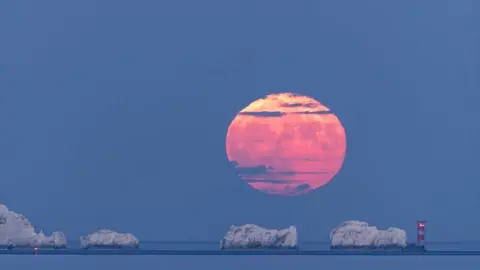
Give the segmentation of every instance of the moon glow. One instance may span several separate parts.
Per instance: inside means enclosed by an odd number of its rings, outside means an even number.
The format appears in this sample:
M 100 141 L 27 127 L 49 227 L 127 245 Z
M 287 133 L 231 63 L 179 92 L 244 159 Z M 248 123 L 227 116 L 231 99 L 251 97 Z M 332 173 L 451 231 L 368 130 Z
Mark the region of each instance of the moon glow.
M 280 93 L 268 95 L 251 103 L 237 114 L 229 126 L 226 138 L 226 150 L 229 161 L 239 177 L 245 181 L 252 187 L 268 194 L 288 196 L 302 195 L 327 184 L 339 171 L 343 164 L 346 152 L 346 136 L 345 131 L 339 119 L 325 106 L 311 97 L 290 93 Z

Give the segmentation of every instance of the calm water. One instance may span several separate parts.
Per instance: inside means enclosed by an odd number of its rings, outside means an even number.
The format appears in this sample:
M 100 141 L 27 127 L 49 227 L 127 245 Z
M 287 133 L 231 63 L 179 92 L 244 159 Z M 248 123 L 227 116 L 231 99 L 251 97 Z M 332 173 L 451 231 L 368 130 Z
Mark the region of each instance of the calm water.
M 444 270 L 448 269 L 457 270 L 479 269 L 480 257 L 424 257 L 420 256 L 404 257 L 385 257 L 329 256 L 314 257 L 310 256 L 291 256 L 285 257 L 277 256 L 144 256 L 0 256 L 0 269 L 30 270 L 34 269 L 39 270 L 46 269 L 50 270 L 57 269 L 79 270 L 90 269 L 113 269 L 117 270 L 128 269 L 141 270 L 146 269 L 184 269 L 207 270 L 222 269 L 231 270 L 242 269 L 255 270 L 259 269 L 292 270 L 324 269 L 333 270 L 362 269 L 403 270 L 425 269 Z M 480 250 L 480 244 L 431 244 L 428 249 L 473 250 Z M 150 243 L 144 248 L 166 248 L 187 249 L 196 248 L 201 249 L 219 247 L 213 244 L 189 245 L 182 244 L 175 247 L 171 242 L 165 246 Z
M 480 257 L 357 257 L 353 256 L 337 257 L 278 257 L 274 256 L 262 257 L 232 257 L 220 256 L 216 257 L 174 256 L 157 257 L 153 256 L 134 256 L 128 257 L 112 256 L 21 256 L 3 256 L 0 261 L 0 269 L 28 270 L 35 269 L 39 270 L 46 269 L 52 270 L 57 269 L 67 270 L 102 269 L 113 269 L 117 270 L 128 269 L 140 270 L 155 269 L 164 269 L 181 270 L 185 269 L 206 270 L 223 269 L 230 270 L 243 269 L 258 270 L 262 269 L 289 270 L 330 269 L 328 270 L 364 269 L 373 270 L 377 269 L 388 270 L 401 270 L 428 269 L 442 270 L 446 269 L 459 270 L 478 269 L 480 262 Z

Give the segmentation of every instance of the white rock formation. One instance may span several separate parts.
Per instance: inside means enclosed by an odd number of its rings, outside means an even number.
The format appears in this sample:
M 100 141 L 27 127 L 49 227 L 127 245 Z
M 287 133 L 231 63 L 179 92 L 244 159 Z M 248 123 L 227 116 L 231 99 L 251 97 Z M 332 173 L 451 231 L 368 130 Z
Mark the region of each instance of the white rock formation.
M 57 248 L 61 247 L 66 248 L 67 244 L 67 240 L 63 232 L 54 232 L 53 231 L 52 236 L 45 236 L 43 232 L 41 231 L 38 235 L 38 237 L 34 239 L 33 244 L 37 247 L 48 247 Z
M 34 228 L 27 218 L 20 214 L 9 210 L 5 205 L 0 204 L 0 245 L 12 245 L 18 247 L 53 247 L 57 248 L 66 247 L 67 243 L 65 235 L 61 232 L 55 232 L 50 236 L 46 236 L 41 230 L 40 233 L 36 233 Z
M 120 233 L 105 229 L 100 230 L 87 236 L 80 237 L 81 247 L 84 248 L 98 247 L 101 248 L 103 247 L 108 248 L 139 248 L 139 240 L 133 235 L 129 233 Z
M 386 230 L 380 230 L 373 226 L 369 226 L 368 223 L 360 221 L 345 221 L 339 226 L 331 231 L 330 236 L 332 247 L 346 246 L 359 247 L 375 247 L 392 246 L 405 247 L 407 244 L 407 238 L 405 230 L 393 227 L 389 228 Z
M 292 226 L 288 228 L 279 230 L 275 229 L 266 229 L 253 224 L 245 224 L 247 225 L 235 226 L 231 226 L 225 237 L 220 242 L 221 249 L 237 249 L 280 248 L 297 248 L 297 234 L 296 227 Z

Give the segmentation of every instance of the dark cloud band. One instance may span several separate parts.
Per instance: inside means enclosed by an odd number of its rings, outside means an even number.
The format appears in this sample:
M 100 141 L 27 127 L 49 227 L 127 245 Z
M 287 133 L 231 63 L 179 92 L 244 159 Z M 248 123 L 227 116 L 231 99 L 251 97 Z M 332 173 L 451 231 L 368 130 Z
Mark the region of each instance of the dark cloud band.
M 313 114 L 322 115 L 333 114 L 333 112 L 329 111 L 312 111 L 290 112 L 270 111 L 265 111 L 253 112 L 243 111 L 245 112 L 240 112 L 237 114 L 241 115 L 245 115 L 259 117 L 282 117 L 283 115 L 290 114 Z

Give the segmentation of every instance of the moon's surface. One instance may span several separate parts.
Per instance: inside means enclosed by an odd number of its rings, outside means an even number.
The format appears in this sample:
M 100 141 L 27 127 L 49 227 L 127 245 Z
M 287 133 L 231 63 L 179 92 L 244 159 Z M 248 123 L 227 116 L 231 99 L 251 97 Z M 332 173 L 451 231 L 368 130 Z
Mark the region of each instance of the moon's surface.
M 346 136 L 345 131 L 339 119 L 325 106 L 311 97 L 290 93 L 281 93 L 269 95 L 253 102 L 239 112 L 229 126 L 226 141 L 226 150 L 228 158 L 238 175 L 252 187 L 265 193 L 288 196 L 301 195 L 325 185 L 338 173 L 342 166 L 346 152 Z

